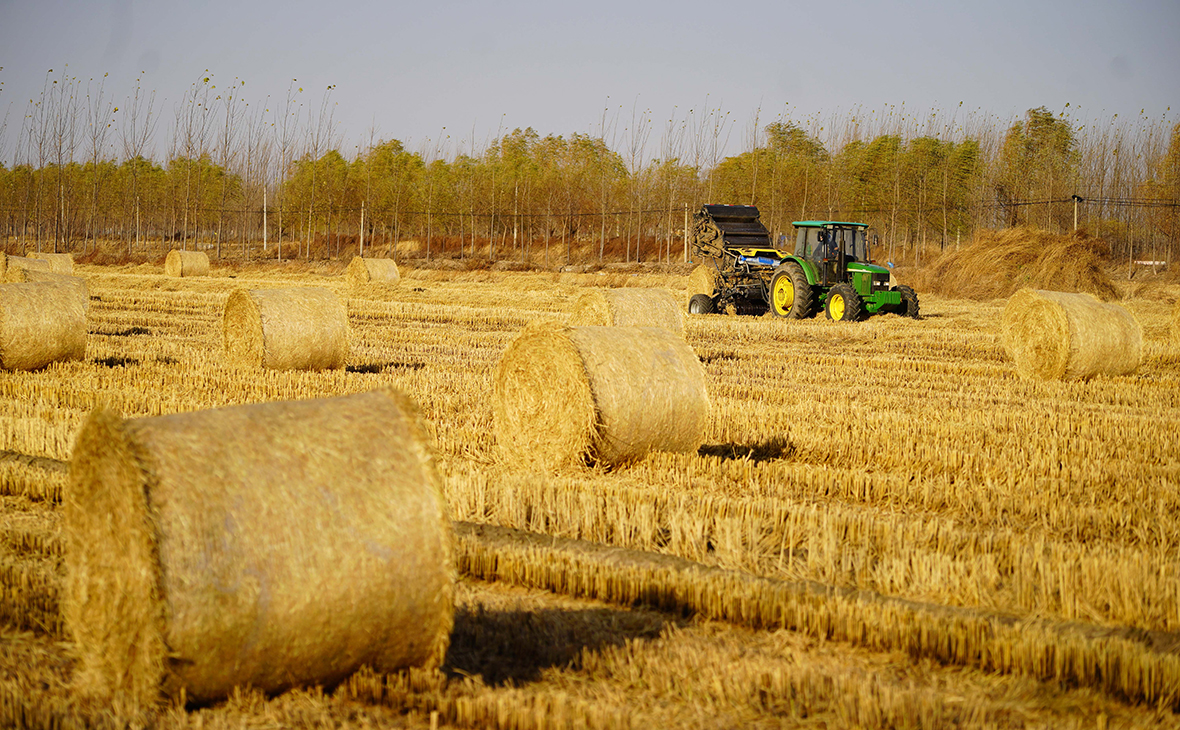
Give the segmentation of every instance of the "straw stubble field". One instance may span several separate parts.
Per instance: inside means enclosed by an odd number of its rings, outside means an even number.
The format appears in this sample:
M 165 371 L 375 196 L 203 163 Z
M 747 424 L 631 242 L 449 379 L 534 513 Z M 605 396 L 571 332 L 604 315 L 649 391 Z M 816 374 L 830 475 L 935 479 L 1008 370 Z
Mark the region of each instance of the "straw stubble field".
M 59 503 L 75 432 L 91 409 L 102 403 L 132 417 L 263 401 L 337 395 L 392 385 L 416 399 L 436 442 L 462 577 L 451 647 L 441 672 L 380 676 L 362 672 L 336 688 L 297 690 L 271 698 L 245 689 L 221 704 L 164 711 L 161 727 L 254 725 L 586 727 L 847 726 L 1173 726 L 1180 695 L 1180 344 L 1170 339 L 1171 291 L 1125 302 L 1144 326 L 1144 363 L 1136 374 L 1073 382 L 1020 380 L 1000 345 L 1001 300 L 980 303 L 925 296 L 919 322 L 888 315 L 858 324 L 708 316 L 686 317 L 686 338 L 704 364 L 711 404 L 704 446 L 695 454 L 653 454 L 631 466 L 540 474 L 504 460 L 495 449 L 491 396 L 495 364 L 514 336 L 535 319 L 562 322 L 585 287 L 654 286 L 684 291 L 686 276 L 656 272 L 580 274 L 404 270 L 398 288 L 351 300 L 342 266 L 216 269 L 209 278 L 166 278 L 159 266 L 77 267 L 91 291 L 87 358 L 34 372 L 0 373 L 0 724 L 67 726 L 80 718 L 68 687 L 74 666 L 58 607 L 63 577 Z M 223 356 L 221 314 L 231 290 L 326 285 L 348 302 L 353 345 L 346 369 L 314 372 L 259 370 Z

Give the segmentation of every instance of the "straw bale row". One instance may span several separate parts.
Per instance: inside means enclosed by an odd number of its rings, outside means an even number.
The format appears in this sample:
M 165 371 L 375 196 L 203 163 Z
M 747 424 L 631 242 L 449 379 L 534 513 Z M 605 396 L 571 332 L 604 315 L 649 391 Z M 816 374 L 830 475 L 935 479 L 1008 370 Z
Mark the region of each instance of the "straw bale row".
M 1097 540 L 1085 540 L 1003 529 L 982 536 L 979 528 L 907 513 L 836 504 L 823 509 L 775 495 L 776 485 L 791 483 L 791 476 L 752 469 L 748 475 L 726 474 L 726 482 L 742 485 L 750 494 L 736 497 L 683 487 L 672 492 L 655 484 L 645 485 L 644 473 L 628 474 L 640 484 L 596 484 L 591 491 L 570 480 L 541 483 L 526 479 L 474 480 L 461 473 L 451 475 L 451 510 L 456 519 L 470 520 L 660 552 L 768 576 L 788 575 L 954 605 L 987 605 L 1021 614 L 1050 615 L 1069 620 L 1090 620 L 1094 617 L 1151 630 L 1180 631 L 1180 599 L 1173 587 L 1180 582 L 1180 566 L 1151 548 Z M 834 474 L 821 472 L 815 482 L 831 484 Z
M 66 481 L 66 470 L 64 462 L 58 460 L 27 456 L 12 452 L 0 453 L 0 495 L 22 496 L 32 500 L 58 502 Z
M 778 581 L 713 568 L 670 557 L 606 547 L 545 535 L 531 535 L 485 525 L 456 525 L 459 570 L 478 579 L 501 581 L 624 605 L 642 604 L 758 628 L 782 628 L 802 632 L 823 640 L 847 641 L 878 650 L 898 651 L 943 662 L 1099 689 L 1130 700 L 1180 709 L 1180 656 L 1144 641 L 1141 632 L 1016 619 L 1003 615 L 920 603 L 806 582 Z
M 62 579 L 60 559 L 52 557 L 30 556 L 19 556 L 0 552 L 0 622 L 18 629 L 58 636 L 63 635 L 63 622 L 59 607 L 59 596 Z

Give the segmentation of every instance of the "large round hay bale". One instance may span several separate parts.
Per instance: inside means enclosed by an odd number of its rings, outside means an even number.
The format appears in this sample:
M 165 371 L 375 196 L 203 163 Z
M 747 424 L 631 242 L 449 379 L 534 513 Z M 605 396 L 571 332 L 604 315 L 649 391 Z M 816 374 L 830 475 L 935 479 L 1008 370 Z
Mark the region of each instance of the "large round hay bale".
M 718 272 L 716 268 L 712 263 L 705 263 L 696 267 L 689 276 L 687 281 L 686 304 L 695 294 L 705 294 L 711 296 L 715 294 Z
M 63 281 L 39 281 L 37 282 L 0 284 L 0 366 L 5 370 L 32 370 L 41 368 L 53 362 L 84 359 L 87 331 L 86 313 L 88 302 L 85 286 Z
M 236 290 L 229 295 L 224 312 L 224 338 L 226 351 L 234 360 L 250 366 L 281 370 L 318 370 L 344 368 L 349 354 L 349 328 L 346 308 L 334 292 L 325 288 L 305 287 L 259 290 Z
M 623 326 L 662 327 L 683 336 L 684 332 L 684 316 L 673 295 L 668 290 L 635 288 L 603 289 L 594 288 L 583 292 L 574 303 L 573 313 L 568 323 L 572 326 Z
M 52 271 L 49 262 L 45 260 L 15 256 L 10 256 L 0 252 L 0 276 L 4 276 L 9 281 L 9 272 L 19 269 L 26 269 L 48 271 Z
M 1180 344 L 1180 300 L 1178 300 L 1173 310 L 1172 316 L 1171 327 L 1173 339 Z
M 80 695 L 128 710 L 152 705 L 162 695 L 208 701 L 226 696 L 238 685 L 270 692 L 304 684 L 332 684 L 367 665 L 381 672 L 438 664 L 445 652 L 452 622 L 454 569 L 449 524 L 427 434 L 412 402 L 390 389 L 325 399 L 267 403 L 132 420 L 103 409 L 93 412 L 77 435 L 63 507 L 67 574 L 63 612 L 78 651 L 75 685 Z
M 709 409 L 704 370 L 697 357 L 681 336 L 663 328 L 607 327 L 569 327 L 547 324 L 527 327 L 505 350 L 495 370 L 493 407 L 496 437 L 503 457 L 543 471 L 588 462 L 611 466 L 641 458 L 651 451 L 691 452 L 700 448 Z
M 168 253 L 165 263 L 165 275 L 172 277 L 190 277 L 205 276 L 209 274 L 210 266 L 207 254 L 202 251 L 174 250 Z
M 84 311 L 89 311 L 89 294 L 88 287 L 84 279 L 75 276 L 34 268 L 11 267 L 7 270 L 3 277 L 4 281 L 14 283 L 43 282 L 54 282 L 71 287 L 75 290 L 82 303 Z
M 1022 289 L 1009 298 L 1003 314 L 1003 342 L 1021 377 L 1042 379 L 1085 379 L 1099 374 L 1118 375 L 1133 373 L 1138 367 L 1142 356 L 1142 331 L 1133 314 L 1122 306 L 1102 302 L 1088 294 Z
M 400 280 L 400 273 L 396 263 L 393 259 L 363 258 L 357 255 L 350 263 L 346 270 L 346 280 L 352 292 L 363 292 L 375 288 L 390 287 L 396 287 Z
M 49 264 L 50 270 L 55 273 L 72 275 L 74 266 L 72 255 L 68 253 L 29 253 L 27 258 L 38 260 L 44 260 Z

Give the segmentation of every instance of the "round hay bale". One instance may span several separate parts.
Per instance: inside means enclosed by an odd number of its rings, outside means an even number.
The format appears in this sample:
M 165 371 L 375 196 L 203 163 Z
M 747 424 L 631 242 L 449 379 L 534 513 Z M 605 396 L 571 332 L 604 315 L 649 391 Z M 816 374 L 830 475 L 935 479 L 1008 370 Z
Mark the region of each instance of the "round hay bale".
M 584 291 L 575 302 L 569 324 L 573 326 L 621 326 L 662 327 L 683 336 L 684 332 L 684 316 L 673 295 L 668 290 L 635 288 L 603 289 L 594 288 Z
M 46 261 L 49 265 L 50 269 L 53 273 L 72 275 L 74 266 L 72 255 L 68 253 L 29 253 L 27 258 Z
M 717 269 L 709 262 L 696 267 L 688 277 L 687 281 L 686 304 L 695 294 L 705 294 L 712 296 L 716 290 Z
M 202 251 L 173 250 L 168 252 L 165 263 L 165 275 L 172 277 L 185 277 L 208 276 L 210 269 L 208 255 Z
M 63 281 L 39 281 L 37 282 L 0 284 L 0 368 L 7 370 L 35 370 L 57 361 L 82 360 L 85 355 L 87 331 L 86 313 L 88 302 L 85 286 Z
M 572 327 L 545 324 L 528 326 L 505 350 L 495 370 L 493 408 L 496 438 L 504 458 L 547 471 L 574 464 L 595 463 L 609 467 L 644 457 L 649 451 L 693 452 L 700 447 L 709 411 L 704 369 L 695 354 L 682 337 L 664 328 L 606 327 Z
M 226 352 L 235 360 L 251 366 L 279 370 L 314 370 L 344 368 L 349 354 L 349 328 L 346 308 L 334 292 L 325 288 L 306 287 L 257 290 L 236 290 L 229 295 L 224 312 L 224 336 Z
M 1172 316 L 1171 327 L 1173 339 L 1180 344 L 1180 300 L 1178 300 L 1173 310 Z
M 11 281 L 10 272 L 20 269 L 27 270 L 32 270 L 51 271 L 49 262 L 44 260 L 0 254 L 0 261 L 2 261 L 2 265 L 0 265 L 0 275 L 4 276 L 6 281 Z
M 383 287 L 394 287 L 400 282 L 400 273 L 396 263 L 393 259 L 384 259 L 364 258 L 357 256 L 350 262 L 345 274 L 350 290 L 355 291 L 363 291 L 375 285 Z
M 64 616 L 80 657 L 74 684 L 81 695 L 134 708 L 150 705 L 162 695 L 208 701 L 224 697 L 239 685 L 271 692 L 299 685 L 336 683 L 366 664 L 381 673 L 417 666 L 437 666 L 445 652 L 452 624 L 454 571 L 450 526 L 428 435 L 412 401 L 394 390 L 382 390 L 333 398 L 256 404 L 128 421 L 103 408 L 92 413 L 76 437 L 63 509 L 67 572 Z
M 1041 379 L 1086 379 L 1100 374 L 1113 375 L 1130 374 L 1138 368 L 1142 355 L 1142 331 L 1133 314 L 1122 306 L 1102 302 L 1088 294 L 1022 289 L 1009 298 L 1003 314 L 1002 334 L 1004 347 L 1015 362 L 1017 371 L 1022 377 Z
M 15 283 L 42 282 L 54 282 L 71 287 L 77 290 L 77 295 L 82 302 L 84 312 L 89 310 L 89 294 L 87 284 L 82 278 L 70 275 L 62 274 L 35 268 L 28 269 L 19 267 L 12 267 L 7 270 L 3 277 L 5 281 Z

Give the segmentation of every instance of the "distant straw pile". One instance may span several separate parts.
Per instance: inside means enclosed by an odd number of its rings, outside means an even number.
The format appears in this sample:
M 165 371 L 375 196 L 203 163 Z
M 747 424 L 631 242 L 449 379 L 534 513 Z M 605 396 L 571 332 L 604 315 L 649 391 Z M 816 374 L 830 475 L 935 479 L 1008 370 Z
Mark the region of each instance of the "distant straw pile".
M 165 263 L 165 275 L 171 277 L 187 277 L 208 276 L 210 269 L 210 264 L 207 254 L 202 251 L 174 250 L 168 253 Z
M 393 259 L 385 259 L 363 258 L 356 255 L 347 268 L 345 275 L 350 291 L 355 294 L 372 293 L 380 293 L 396 287 L 400 280 L 400 273 L 396 263 Z
M 234 360 L 251 366 L 280 370 L 314 370 L 344 368 L 349 355 L 349 328 L 346 308 L 334 292 L 325 288 L 307 287 L 258 290 L 235 290 L 228 298 L 224 312 L 224 338 L 226 351 Z
M 35 370 L 57 361 L 80 360 L 85 356 L 87 330 L 86 313 L 88 301 L 84 283 L 80 282 L 56 281 L 0 284 L 0 366 L 5 370 Z
M 673 295 L 668 290 L 631 288 L 609 289 L 592 288 L 582 293 L 573 305 L 573 313 L 569 321 L 570 326 L 619 326 L 662 327 L 683 336 L 684 332 L 684 316 Z
M 50 269 L 53 273 L 72 275 L 74 266 L 73 262 L 72 255 L 67 253 L 29 253 L 27 258 L 38 260 L 43 260 L 48 262 Z
M 703 366 L 682 337 L 664 328 L 532 326 L 528 327 L 504 352 L 495 370 L 493 409 L 498 444 L 504 457 L 544 471 L 589 462 L 612 466 L 644 457 L 650 451 L 694 451 L 700 447 L 709 409 Z
M 1100 253 L 1103 243 L 1084 234 L 1060 235 L 1028 227 L 1000 230 L 980 230 L 970 243 L 957 250 L 948 250 L 917 274 L 913 284 L 919 291 L 984 301 L 1008 297 L 1021 288 L 1046 289 L 1068 292 L 1085 292 L 1107 301 L 1117 298 L 1119 293 L 1103 270 Z
M 0 276 L 4 277 L 5 281 L 12 281 L 11 277 L 15 275 L 15 271 L 19 269 L 26 270 L 31 270 L 52 271 L 49 262 L 45 260 L 6 255 L 0 252 Z
M 453 613 L 452 537 L 427 435 L 413 403 L 391 389 L 317 400 L 274 402 L 131 420 L 101 409 L 92 413 L 77 436 L 63 508 L 67 575 L 63 615 L 79 652 L 74 685 L 79 694 L 126 714 L 149 708 L 163 695 L 207 701 L 224 697 L 239 685 L 272 692 L 296 685 L 336 683 L 366 664 L 379 672 L 440 663 L 448 643 Z
M 1113 375 L 1130 374 L 1138 368 L 1142 355 L 1142 331 L 1133 314 L 1120 305 L 1102 303 L 1089 294 L 1068 293 L 1022 289 L 1009 299 L 1003 314 L 1003 342 L 1021 377 L 1041 379 L 1086 379 L 1100 374 Z

